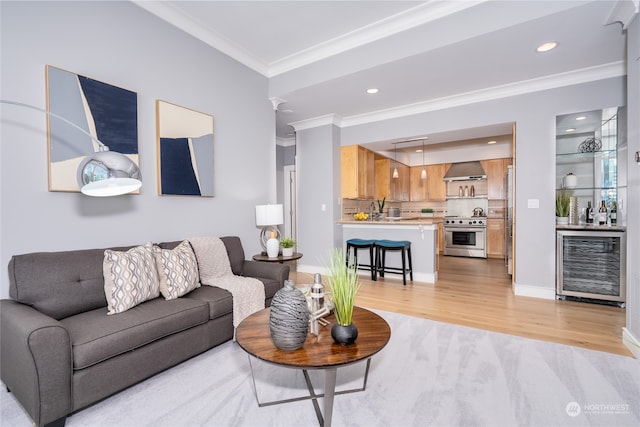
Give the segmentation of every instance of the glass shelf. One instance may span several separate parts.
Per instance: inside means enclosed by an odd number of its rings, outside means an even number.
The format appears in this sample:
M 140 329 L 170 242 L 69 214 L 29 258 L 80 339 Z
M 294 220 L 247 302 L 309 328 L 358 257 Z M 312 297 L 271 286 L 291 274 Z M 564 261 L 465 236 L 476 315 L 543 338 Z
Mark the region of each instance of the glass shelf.
M 574 153 L 576 152 L 568 153 L 556 153 L 556 165 L 566 165 L 584 163 L 588 163 L 593 162 L 594 158 L 598 157 L 598 161 L 617 158 L 617 154 L 616 150 L 601 150 L 596 152 Z
M 593 190 L 600 191 L 605 191 L 616 190 L 620 187 L 577 187 L 573 188 L 567 188 L 565 189 L 571 192 L 576 191 L 595 191 Z M 558 192 L 562 190 L 563 189 L 556 189 L 556 192 Z

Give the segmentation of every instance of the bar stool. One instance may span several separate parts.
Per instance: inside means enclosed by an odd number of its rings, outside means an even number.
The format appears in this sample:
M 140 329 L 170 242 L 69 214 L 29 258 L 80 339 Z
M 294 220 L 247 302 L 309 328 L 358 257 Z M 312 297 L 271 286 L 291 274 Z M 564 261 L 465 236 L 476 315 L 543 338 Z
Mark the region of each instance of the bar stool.
M 406 285 L 406 274 L 409 273 L 411 282 L 413 279 L 412 263 L 411 250 L 411 241 L 375 240 L 376 258 L 376 269 L 382 278 L 385 272 L 394 273 L 402 273 L 403 279 L 403 285 Z M 401 251 L 402 267 L 390 267 L 386 266 L 386 251 Z M 407 259 L 408 261 L 408 269 L 407 266 Z
M 374 252 L 375 240 L 355 239 L 350 239 L 346 241 L 346 254 L 345 261 L 348 267 L 349 266 L 351 257 L 351 250 L 353 247 L 354 263 L 359 270 L 371 270 L 371 281 L 377 281 L 376 268 L 376 264 L 374 256 Z M 358 264 L 358 249 L 369 249 L 370 264 Z

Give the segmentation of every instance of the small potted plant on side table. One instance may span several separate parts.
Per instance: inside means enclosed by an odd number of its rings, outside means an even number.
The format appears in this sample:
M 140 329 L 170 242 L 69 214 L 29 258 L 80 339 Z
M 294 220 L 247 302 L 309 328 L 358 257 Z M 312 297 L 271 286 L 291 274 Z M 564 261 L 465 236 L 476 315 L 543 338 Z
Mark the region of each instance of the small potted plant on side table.
M 280 241 L 280 245 L 282 248 L 282 256 L 291 256 L 293 255 L 293 251 L 296 244 L 296 241 L 291 238 L 287 237 L 285 237 Z
M 344 345 L 349 345 L 354 343 L 358 335 L 358 331 L 356 325 L 352 322 L 352 318 L 356 295 L 361 285 L 358 280 L 357 269 L 355 264 L 346 265 L 344 261 L 344 255 L 342 250 L 335 250 L 332 254 L 331 264 L 329 268 L 328 287 L 334 307 L 335 323 L 332 327 L 331 334 L 336 343 Z

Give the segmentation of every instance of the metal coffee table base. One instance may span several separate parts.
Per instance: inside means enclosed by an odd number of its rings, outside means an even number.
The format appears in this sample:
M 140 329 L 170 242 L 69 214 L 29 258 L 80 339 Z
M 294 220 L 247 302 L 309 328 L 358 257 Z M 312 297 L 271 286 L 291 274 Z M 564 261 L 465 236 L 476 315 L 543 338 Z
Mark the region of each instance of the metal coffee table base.
M 263 407 L 312 399 L 314 407 L 319 423 L 321 427 L 330 427 L 332 419 L 333 401 L 334 396 L 351 393 L 365 391 L 369 372 L 371 358 L 367 358 L 362 387 L 354 389 L 335 391 L 337 367 L 333 367 L 325 368 L 325 392 L 322 394 L 316 394 L 310 379 L 307 369 L 302 369 L 309 395 L 286 399 L 266 402 L 260 402 L 255 381 L 253 366 L 251 360 L 253 356 L 248 356 L 250 366 L 255 397 L 259 407 Z M 317 400 L 318 398 L 324 398 L 324 417 Z

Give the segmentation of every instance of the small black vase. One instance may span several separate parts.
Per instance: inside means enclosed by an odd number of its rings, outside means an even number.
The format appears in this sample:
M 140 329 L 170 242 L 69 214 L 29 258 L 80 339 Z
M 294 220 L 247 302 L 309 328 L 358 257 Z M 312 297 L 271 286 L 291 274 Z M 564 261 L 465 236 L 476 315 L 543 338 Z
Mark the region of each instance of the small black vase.
M 271 336 L 273 342 L 275 346 L 282 350 L 289 351 L 295 350 L 303 346 L 307 336 L 309 323 L 309 313 L 306 299 L 302 292 L 294 287 L 294 283 L 289 280 L 285 280 L 284 287 L 277 291 L 272 300 L 271 306 L 269 323 Z
M 358 331 L 356 325 L 353 323 L 347 326 L 340 325 L 336 323 L 332 326 L 331 330 L 331 334 L 334 340 L 337 344 L 346 345 L 350 345 L 354 343 L 358 335 Z

